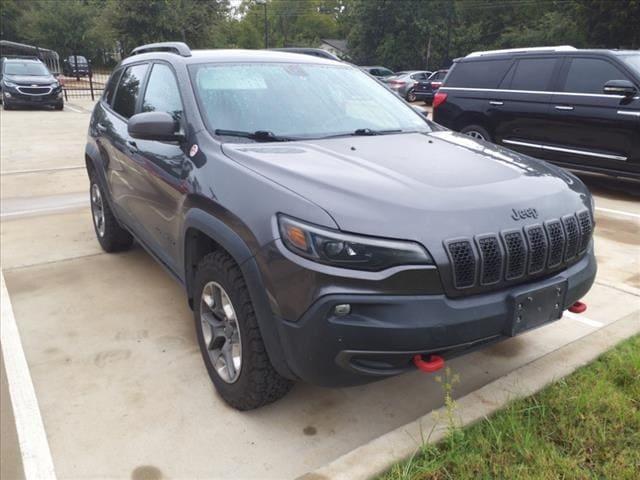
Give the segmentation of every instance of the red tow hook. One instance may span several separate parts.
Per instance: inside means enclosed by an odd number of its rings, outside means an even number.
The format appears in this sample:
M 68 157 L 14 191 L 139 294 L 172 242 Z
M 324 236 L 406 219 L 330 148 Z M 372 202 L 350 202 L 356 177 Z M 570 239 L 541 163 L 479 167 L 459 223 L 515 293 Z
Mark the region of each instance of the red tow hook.
M 579 301 L 577 301 L 570 307 L 568 308 L 569 312 L 579 314 L 585 312 L 588 306 L 584 303 Z
M 429 360 L 427 361 L 423 360 L 422 355 L 418 354 L 413 357 L 413 362 L 416 367 L 420 370 L 427 373 L 432 373 L 437 371 L 443 368 L 445 362 L 443 358 L 437 355 L 430 355 Z

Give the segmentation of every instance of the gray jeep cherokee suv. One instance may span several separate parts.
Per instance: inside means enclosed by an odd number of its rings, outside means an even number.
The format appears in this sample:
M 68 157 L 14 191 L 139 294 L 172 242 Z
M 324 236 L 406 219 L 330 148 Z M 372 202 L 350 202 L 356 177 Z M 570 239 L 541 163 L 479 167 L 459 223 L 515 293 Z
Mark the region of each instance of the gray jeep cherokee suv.
M 428 121 L 383 86 L 353 66 L 320 58 L 270 51 L 192 51 L 183 43 L 163 43 L 136 48 L 115 70 L 91 118 L 85 159 L 89 175 L 92 213 L 98 242 L 108 252 L 129 248 L 134 238 L 184 286 L 194 313 L 198 339 L 209 374 L 221 396 L 232 406 L 246 411 L 281 398 L 296 379 L 326 386 L 344 386 L 372 381 L 420 367 L 437 367 L 447 358 L 553 321 L 590 289 L 597 271 L 592 242 L 593 212 L 591 194 L 575 176 L 550 164 L 450 131 Z

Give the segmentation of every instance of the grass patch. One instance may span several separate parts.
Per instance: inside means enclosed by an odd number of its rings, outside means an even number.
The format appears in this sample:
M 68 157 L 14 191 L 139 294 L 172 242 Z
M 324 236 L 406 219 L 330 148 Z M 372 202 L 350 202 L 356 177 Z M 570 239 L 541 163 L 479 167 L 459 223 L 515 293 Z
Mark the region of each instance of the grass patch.
M 592 363 L 530 397 L 515 401 L 491 417 L 465 429 L 453 426 L 444 440 L 434 445 L 427 444 L 411 459 L 395 466 L 380 478 L 388 480 L 464 479 L 468 478 L 505 479 L 531 478 L 542 479 L 640 479 L 640 335 L 622 343 Z

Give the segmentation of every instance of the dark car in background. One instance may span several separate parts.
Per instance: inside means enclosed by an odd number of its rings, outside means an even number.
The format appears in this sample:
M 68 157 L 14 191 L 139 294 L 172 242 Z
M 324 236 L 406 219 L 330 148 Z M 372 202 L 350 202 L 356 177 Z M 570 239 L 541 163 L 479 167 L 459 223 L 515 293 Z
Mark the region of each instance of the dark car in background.
M 66 57 L 63 61 L 63 74 L 66 76 L 88 76 L 90 72 L 90 64 L 88 60 L 83 56 L 77 55 L 78 56 L 73 55 Z
M 456 60 L 434 101 L 433 117 L 436 122 L 479 139 L 486 140 L 576 170 L 629 179 L 640 180 L 640 52 L 617 50 L 584 50 L 566 46 L 477 52 Z
M 359 68 L 373 76 L 382 79 L 395 75 L 393 71 L 385 67 L 379 66 L 360 66 Z
M 3 57 L 0 61 L 0 96 L 2 100 L 4 110 L 9 110 L 21 106 L 51 106 L 58 110 L 62 110 L 64 102 L 62 88 L 57 79 L 53 76 L 44 63 L 35 57 Z
M 184 43 L 164 43 L 139 47 L 115 69 L 91 117 L 84 160 L 89 174 L 91 210 L 97 239 L 104 250 L 112 252 L 129 248 L 135 237 L 186 290 L 204 363 L 220 395 L 233 407 L 247 411 L 283 397 L 296 379 L 323 386 L 344 386 L 370 382 L 420 368 L 435 371 L 446 359 L 560 319 L 563 311 L 588 292 L 595 278 L 592 196 L 581 181 L 559 167 L 444 129 L 424 118 L 372 77 L 347 63 L 285 52 L 233 50 L 191 50 Z
M 398 72 L 392 76 L 384 77 L 383 81 L 394 91 L 407 101 L 412 102 L 416 100 L 414 89 L 418 82 L 426 80 L 432 73 L 428 71 L 405 71 L 401 72 Z
M 420 80 L 414 88 L 415 100 L 422 100 L 427 104 L 431 104 L 435 94 L 438 90 L 447 74 L 449 70 L 439 70 L 434 72 L 425 80 Z

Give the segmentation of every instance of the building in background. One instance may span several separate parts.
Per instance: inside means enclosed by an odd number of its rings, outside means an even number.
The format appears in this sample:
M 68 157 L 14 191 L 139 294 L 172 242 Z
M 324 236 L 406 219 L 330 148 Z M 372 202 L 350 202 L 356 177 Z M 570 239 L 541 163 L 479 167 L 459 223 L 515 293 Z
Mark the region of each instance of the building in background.
M 348 59 L 349 57 L 346 39 L 321 39 L 321 43 L 319 47 L 320 48 L 329 52 L 343 59 Z

